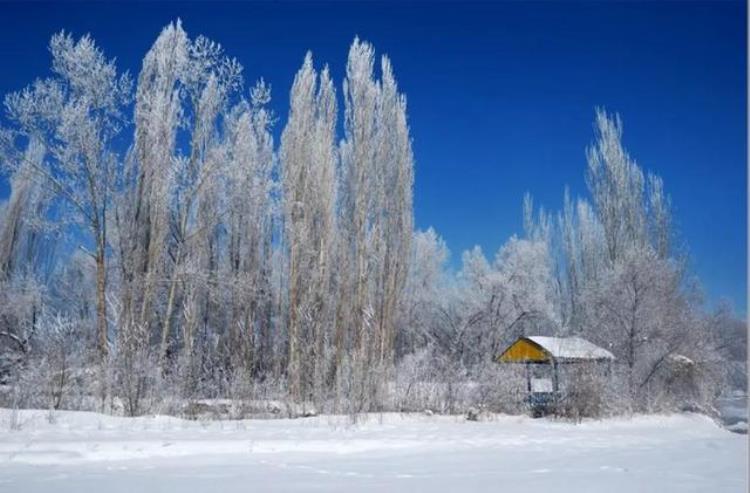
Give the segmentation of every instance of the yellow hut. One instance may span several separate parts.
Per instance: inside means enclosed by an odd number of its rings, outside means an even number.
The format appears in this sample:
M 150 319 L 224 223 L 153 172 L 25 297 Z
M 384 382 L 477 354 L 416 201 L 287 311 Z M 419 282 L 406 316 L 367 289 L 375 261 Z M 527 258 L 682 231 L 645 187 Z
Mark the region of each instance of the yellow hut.
M 560 389 L 560 365 L 591 363 L 606 363 L 607 367 L 615 358 L 611 352 L 579 337 L 565 337 L 525 336 L 518 339 L 496 358 L 499 363 L 522 364 L 526 367 L 527 390 L 529 394 L 527 400 L 535 416 L 544 414 L 555 407 Z

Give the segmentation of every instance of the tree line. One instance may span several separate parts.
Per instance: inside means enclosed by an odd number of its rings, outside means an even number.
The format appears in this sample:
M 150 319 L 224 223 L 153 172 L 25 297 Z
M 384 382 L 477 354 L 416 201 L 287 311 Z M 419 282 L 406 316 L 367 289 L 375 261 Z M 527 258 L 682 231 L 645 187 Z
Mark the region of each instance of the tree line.
M 412 202 L 414 162 L 406 105 L 387 55 L 376 59 L 373 46 L 356 38 L 350 47 L 340 95 L 327 66 L 318 67 L 308 52 L 292 83 L 289 112 L 278 143 L 273 138 L 278 119 L 269 108 L 271 88 L 261 79 L 246 90 L 242 66 L 217 43 L 202 36 L 190 38 L 178 20 L 164 28 L 145 57 L 136 80 L 119 70 L 88 35 L 78 38 L 62 31 L 50 39 L 51 75 L 7 96 L 0 140 L 0 157 L 12 191 L 0 210 L 0 375 L 3 404 L 120 410 L 132 415 L 203 399 L 232 398 L 239 402 L 281 400 L 292 415 L 320 410 L 355 413 L 379 410 L 433 408 L 448 412 L 477 403 L 500 410 L 519 405 L 517 378 L 492 360 L 504 346 L 523 334 L 581 335 L 613 351 L 622 365 L 605 408 L 640 410 L 686 402 L 708 404 L 729 379 L 744 379 L 743 355 L 735 354 L 745 328 L 727 308 L 708 314 L 673 233 L 669 198 L 658 175 L 645 174 L 623 147 L 620 117 L 597 109 L 594 142 L 588 147 L 586 175 L 590 198 L 573 199 L 566 190 L 563 210 L 555 215 L 535 208 L 530 195 L 524 199 L 524 234 L 510 239 L 490 261 L 478 248 L 464 253 L 459 272 L 450 273 L 447 247 L 434 230 L 415 231 Z

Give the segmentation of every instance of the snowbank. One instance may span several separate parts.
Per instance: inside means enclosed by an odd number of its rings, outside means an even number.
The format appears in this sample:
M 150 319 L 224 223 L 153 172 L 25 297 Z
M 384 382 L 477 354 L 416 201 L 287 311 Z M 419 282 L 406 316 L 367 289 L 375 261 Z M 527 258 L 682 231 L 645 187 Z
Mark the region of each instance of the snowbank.
M 526 491 L 745 491 L 746 437 L 726 431 L 701 415 L 645 416 L 573 423 L 513 416 L 496 416 L 485 422 L 468 422 L 459 417 L 390 414 L 370 415 L 353 426 L 346 417 L 322 416 L 292 420 L 192 421 L 163 416 L 124 418 L 81 412 L 18 411 L 0 410 L 0 491 L 89 491 L 105 487 L 112 491 L 248 491 L 249 485 L 253 491 L 450 491 L 491 490 L 502 484 L 523 484 Z

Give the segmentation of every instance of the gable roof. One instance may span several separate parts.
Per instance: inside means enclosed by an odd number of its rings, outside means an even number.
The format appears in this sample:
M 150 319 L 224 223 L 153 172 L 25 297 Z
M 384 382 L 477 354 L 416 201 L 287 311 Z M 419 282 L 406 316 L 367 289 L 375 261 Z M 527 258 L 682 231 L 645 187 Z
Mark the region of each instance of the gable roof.
M 615 360 L 614 356 L 611 352 L 592 343 L 580 337 L 558 337 L 536 336 L 527 336 L 526 338 L 539 346 L 547 352 L 554 358 L 558 360 L 604 360 L 602 359 Z

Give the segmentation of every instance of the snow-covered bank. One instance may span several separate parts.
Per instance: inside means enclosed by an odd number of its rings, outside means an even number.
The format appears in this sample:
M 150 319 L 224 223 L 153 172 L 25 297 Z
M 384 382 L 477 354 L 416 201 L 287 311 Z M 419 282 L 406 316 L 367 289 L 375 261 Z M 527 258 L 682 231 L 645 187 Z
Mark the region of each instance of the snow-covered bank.
M 372 415 L 357 425 L 349 425 L 347 418 L 325 416 L 294 420 L 199 422 L 167 417 L 121 418 L 81 412 L 58 412 L 51 416 L 45 411 L 21 411 L 15 417 L 10 410 L 0 410 L 0 491 L 94 491 L 106 487 L 108 492 L 127 491 L 379 491 L 455 491 L 488 490 L 507 484 L 523 485 L 526 491 L 746 491 L 747 437 L 728 432 L 699 415 L 651 416 L 585 422 L 580 425 L 521 417 L 500 416 L 488 422 L 471 423 L 455 417 L 386 414 Z
M 733 393 L 718 399 L 717 406 L 720 413 L 721 420 L 727 429 L 739 433 L 747 434 L 748 408 L 748 397 L 744 392 L 736 391 Z

